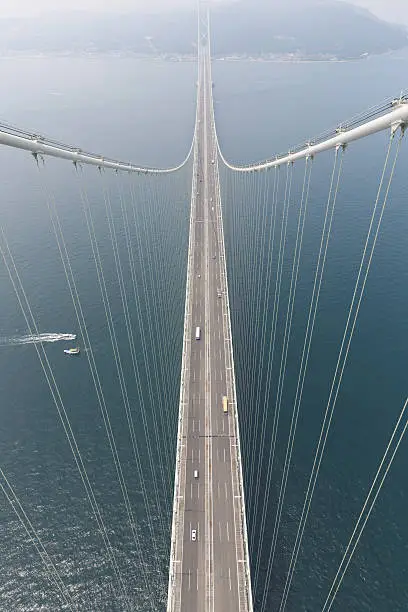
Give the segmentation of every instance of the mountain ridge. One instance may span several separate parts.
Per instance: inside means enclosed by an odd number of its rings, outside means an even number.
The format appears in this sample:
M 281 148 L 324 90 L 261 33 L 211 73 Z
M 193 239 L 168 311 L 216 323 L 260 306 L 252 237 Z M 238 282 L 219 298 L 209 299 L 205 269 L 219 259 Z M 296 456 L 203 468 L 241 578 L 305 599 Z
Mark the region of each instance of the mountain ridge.
M 212 50 L 214 57 L 236 56 L 293 55 L 312 57 L 327 56 L 342 58 L 355 58 L 365 54 L 381 53 L 408 45 L 407 28 L 382 21 L 365 9 L 337 0 L 275 0 L 274 5 L 264 0 L 237 0 L 232 3 L 220 4 L 211 10 Z M 37 51 L 46 53 L 65 52 L 131 52 L 146 55 L 163 55 L 168 54 L 191 55 L 195 53 L 197 24 L 195 12 L 188 10 L 180 10 L 155 14 L 125 13 L 119 14 L 75 12 L 45 14 L 40 17 L 1 19 L 2 35 L 0 43 L 0 52 L 18 51 Z

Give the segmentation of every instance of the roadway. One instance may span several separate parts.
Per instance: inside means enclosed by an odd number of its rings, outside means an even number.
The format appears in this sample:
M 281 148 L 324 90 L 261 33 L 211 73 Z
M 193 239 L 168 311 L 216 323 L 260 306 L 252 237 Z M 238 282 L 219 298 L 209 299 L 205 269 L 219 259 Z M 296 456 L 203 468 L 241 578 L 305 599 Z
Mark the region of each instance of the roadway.
M 248 593 L 248 570 L 242 505 L 243 499 L 236 432 L 235 393 L 228 309 L 228 300 L 215 134 L 212 119 L 212 98 L 209 56 L 205 51 L 201 58 L 198 101 L 192 203 L 190 226 L 189 272 L 185 330 L 184 369 L 181 394 L 182 422 L 179 429 L 179 454 L 172 547 L 173 578 L 169 586 L 169 612 L 238 612 L 251 610 L 251 599 Z M 222 411 L 222 396 L 229 398 L 228 414 Z M 200 327 L 201 337 L 197 340 L 195 336 L 196 327 Z

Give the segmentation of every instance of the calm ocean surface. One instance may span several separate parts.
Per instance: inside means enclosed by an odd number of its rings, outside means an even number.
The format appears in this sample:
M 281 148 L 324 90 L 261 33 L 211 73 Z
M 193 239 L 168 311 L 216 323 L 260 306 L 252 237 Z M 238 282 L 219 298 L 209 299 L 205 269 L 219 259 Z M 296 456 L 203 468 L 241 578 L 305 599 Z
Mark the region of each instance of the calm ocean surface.
M 143 178 L 136 180 L 136 202 L 129 201 L 130 181 L 124 178 L 125 208 L 138 222 L 130 230 L 136 249 L 135 266 L 140 308 L 131 307 L 140 384 L 136 382 L 104 206 L 102 183 L 110 194 L 127 298 L 132 305 L 132 271 L 127 258 L 126 231 L 121 216 L 121 190 L 115 176 L 84 171 L 79 179 L 68 165 L 47 161 L 47 170 L 39 172 L 30 156 L 18 151 L 0 150 L 1 221 L 41 334 L 77 334 L 80 347 L 86 346 L 79 330 L 46 206 L 47 199 L 56 202 L 79 291 L 137 527 L 132 538 L 84 350 L 79 359 L 67 359 L 62 352 L 76 340 L 44 343 L 135 611 L 165 610 L 170 517 L 183 325 L 190 172 L 188 165 L 180 178 L 151 189 Z M 407 148 L 404 142 L 370 274 L 287 607 L 292 612 L 320 610 L 407 392 L 408 328 L 406 309 L 408 294 Z M 195 63 L 143 62 L 133 58 L 1 58 L 0 75 L 3 85 L 1 120 L 109 156 L 153 166 L 177 165 L 186 155 L 191 143 L 195 110 Z M 0 465 L 81 610 L 124 610 L 123 600 L 115 595 L 113 575 L 34 348 L 26 339 L 27 329 L 2 259 L 0 267 Z M 408 53 L 402 52 L 361 62 L 287 64 L 281 63 L 217 62 L 214 67 L 216 116 L 223 153 L 231 161 L 246 162 L 278 153 L 407 88 Z M 346 154 L 343 186 L 339 195 L 282 523 L 281 537 L 270 592 L 270 611 L 279 603 L 316 443 L 387 144 L 387 135 L 378 135 L 368 143 L 357 143 Z M 408 506 L 405 474 L 408 455 L 406 440 L 401 446 L 332 610 L 398 611 L 407 609 L 407 581 Z M 12 506 L 3 495 L 0 500 L 0 611 L 66 610 L 46 577 L 40 557 L 16 518 Z M 296 307 L 274 477 L 273 496 L 278 493 L 299 350 L 303 337 L 331 167 L 329 159 L 315 160 Z M 233 200 L 225 196 L 225 225 L 230 282 L 237 383 L 243 420 L 248 419 L 247 388 L 257 382 L 248 375 L 246 349 L 257 346 L 259 326 L 250 339 L 243 332 L 251 301 L 239 294 L 239 268 L 252 269 L 261 255 L 256 248 L 251 197 L 240 205 L 239 226 L 232 231 Z M 151 475 L 145 484 L 153 515 L 147 518 L 134 458 L 80 195 L 85 192 L 89 200 L 104 266 L 104 271 L 131 404 L 138 407 L 142 396 L 146 409 L 146 425 L 138 408 L 132 412 L 143 471 Z M 271 526 L 267 525 L 258 594 L 262 592 Z M 294 243 L 294 215 L 289 218 L 288 246 Z M 153 445 L 149 456 L 143 432 L 147 426 Z M 245 459 L 246 474 L 257 445 Z M 288 292 L 289 262 L 282 293 Z

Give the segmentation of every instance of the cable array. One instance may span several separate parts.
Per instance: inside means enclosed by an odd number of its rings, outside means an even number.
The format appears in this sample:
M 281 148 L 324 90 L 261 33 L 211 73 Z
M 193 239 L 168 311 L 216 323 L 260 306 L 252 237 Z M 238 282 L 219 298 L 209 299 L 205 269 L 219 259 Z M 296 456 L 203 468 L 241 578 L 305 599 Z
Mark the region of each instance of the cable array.
M 109 525 L 112 518 L 100 506 L 104 501 L 100 491 L 95 492 L 89 480 L 67 411 L 44 346 L 34 344 L 69 442 L 97 524 L 96 530 L 101 534 L 117 585 L 111 592 L 106 591 L 106 606 L 110 596 L 124 609 L 161 610 L 166 599 L 171 522 L 180 372 L 187 252 L 191 164 L 184 165 L 178 173 L 155 175 L 122 175 L 87 169 L 76 164 L 67 177 L 76 194 L 78 213 L 83 215 L 82 248 L 89 252 L 98 294 L 94 294 L 92 308 L 104 313 L 105 324 L 96 337 L 83 289 L 65 228 L 65 209 L 59 206 L 60 194 L 54 195 L 48 164 L 39 164 L 38 180 L 72 305 L 77 324 L 83 364 L 87 364 L 89 381 L 96 397 L 88 401 L 98 405 L 116 481 L 110 484 L 119 491 L 118 510 L 124 517 L 120 538 Z M 16 266 L 4 232 L 2 254 L 10 269 L 10 276 L 31 336 L 40 335 Z M 49 573 L 67 605 L 71 603 L 67 582 L 53 558 L 47 559 L 44 550 L 38 548 Z M 101 372 L 98 346 L 102 341 L 109 345 L 113 365 L 111 380 L 104 379 Z M 130 454 L 122 447 L 123 439 L 117 438 L 121 419 L 128 434 Z M 75 609 L 91 609 L 95 605 L 89 592 L 90 601 L 82 608 L 79 602 L 86 590 L 76 598 Z M 117 385 L 118 404 L 112 405 L 112 385 Z
M 62 396 L 49 360 L 43 345 L 39 347 L 36 343 L 34 346 L 50 391 L 55 406 L 71 450 L 90 505 L 98 526 L 108 558 L 111 564 L 120 591 L 127 608 L 129 608 L 129 601 L 124 579 L 111 543 L 106 525 L 86 470 L 82 455 L 78 446 Z M 30 335 L 39 334 L 39 330 L 32 310 L 18 271 L 3 227 L 0 228 L 2 243 L 0 250 L 2 257 Z
M 43 563 L 46 571 L 46 575 L 51 587 L 58 590 L 61 597 L 61 602 L 64 609 L 75 610 L 74 602 L 63 581 L 42 540 L 27 514 L 20 500 L 1 467 L 0 469 L 0 487 L 3 492 L 5 497 L 11 506 L 28 537 L 35 548 Z
M 237 172 L 228 165 L 221 166 L 223 205 L 234 345 L 237 367 L 237 392 L 242 432 L 243 463 L 252 579 L 255 610 L 287 610 L 288 599 L 320 469 L 325 453 L 325 448 L 375 248 L 394 175 L 404 129 L 400 130 L 392 163 L 390 157 L 398 130 L 392 130 L 360 264 L 326 407 L 323 416 L 308 484 L 300 513 L 294 542 L 290 543 L 287 521 L 292 512 L 288 505 L 288 485 L 292 474 L 298 424 L 304 404 L 304 391 L 314 336 L 319 324 L 318 309 L 334 222 L 336 205 L 344 179 L 343 164 L 347 147 L 339 145 L 334 151 L 321 224 L 318 233 L 318 247 L 311 273 L 310 253 L 305 263 L 303 247 L 308 230 L 308 211 L 310 203 L 315 201 L 312 172 L 315 163 L 312 157 L 283 169 L 278 166 L 261 171 Z M 330 609 L 350 560 L 345 554 L 323 609 Z M 306 283 L 310 290 L 307 309 L 301 313 L 297 310 L 297 296 L 300 286 L 305 293 Z M 385 108 L 374 108 L 346 125 L 351 128 L 378 115 Z M 357 520 L 354 536 L 360 531 L 363 518 Z M 346 549 L 354 552 L 357 541 Z M 282 589 L 277 588 L 276 580 L 282 581 Z M 292 554 L 285 559 L 289 545 Z M 307 281 L 301 276 L 308 272 Z

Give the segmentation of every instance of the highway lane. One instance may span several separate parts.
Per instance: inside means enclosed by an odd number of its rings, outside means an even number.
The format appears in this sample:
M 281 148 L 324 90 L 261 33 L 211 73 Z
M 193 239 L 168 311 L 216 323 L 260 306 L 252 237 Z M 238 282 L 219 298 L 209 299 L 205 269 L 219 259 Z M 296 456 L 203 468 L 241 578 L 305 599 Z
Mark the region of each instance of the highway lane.
M 189 304 L 186 331 L 188 335 L 188 349 L 185 353 L 186 384 L 181 396 L 184 413 L 183 417 L 179 497 L 175 497 L 176 509 L 176 537 L 174 567 L 175 593 L 168 611 L 196 612 L 238 612 L 250 610 L 244 562 L 245 553 L 239 480 L 239 470 L 234 415 L 235 395 L 229 325 L 220 196 L 215 134 L 212 122 L 212 99 L 209 57 L 203 52 L 200 69 L 195 158 L 194 168 L 195 180 L 190 228 Z M 228 413 L 223 413 L 222 396 L 227 396 L 230 402 Z M 194 338 L 197 325 L 201 331 L 200 339 Z
M 206 88 L 208 79 L 204 68 L 203 94 L 199 128 L 198 168 L 194 249 L 194 278 L 191 285 L 193 296 L 191 327 L 194 335 L 196 326 L 201 328 L 201 339 L 196 341 L 193 335 L 190 357 L 190 369 L 184 531 L 181 610 L 229 610 L 234 611 L 239 610 L 236 533 L 231 472 L 230 433 L 229 414 L 224 414 L 222 408 L 222 397 L 227 394 L 223 312 L 221 292 L 221 263 L 219 247 L 220 238 L 217 225 L 218 205 L 216 171 L 214 160 L 214 137 L 208 124 L 210 118 L 209 97 Z M 192 541 L 192 529 L 197 533 L 197 541 Z M 198 470 L 198 478 L 194 478 L 194 470 Z

